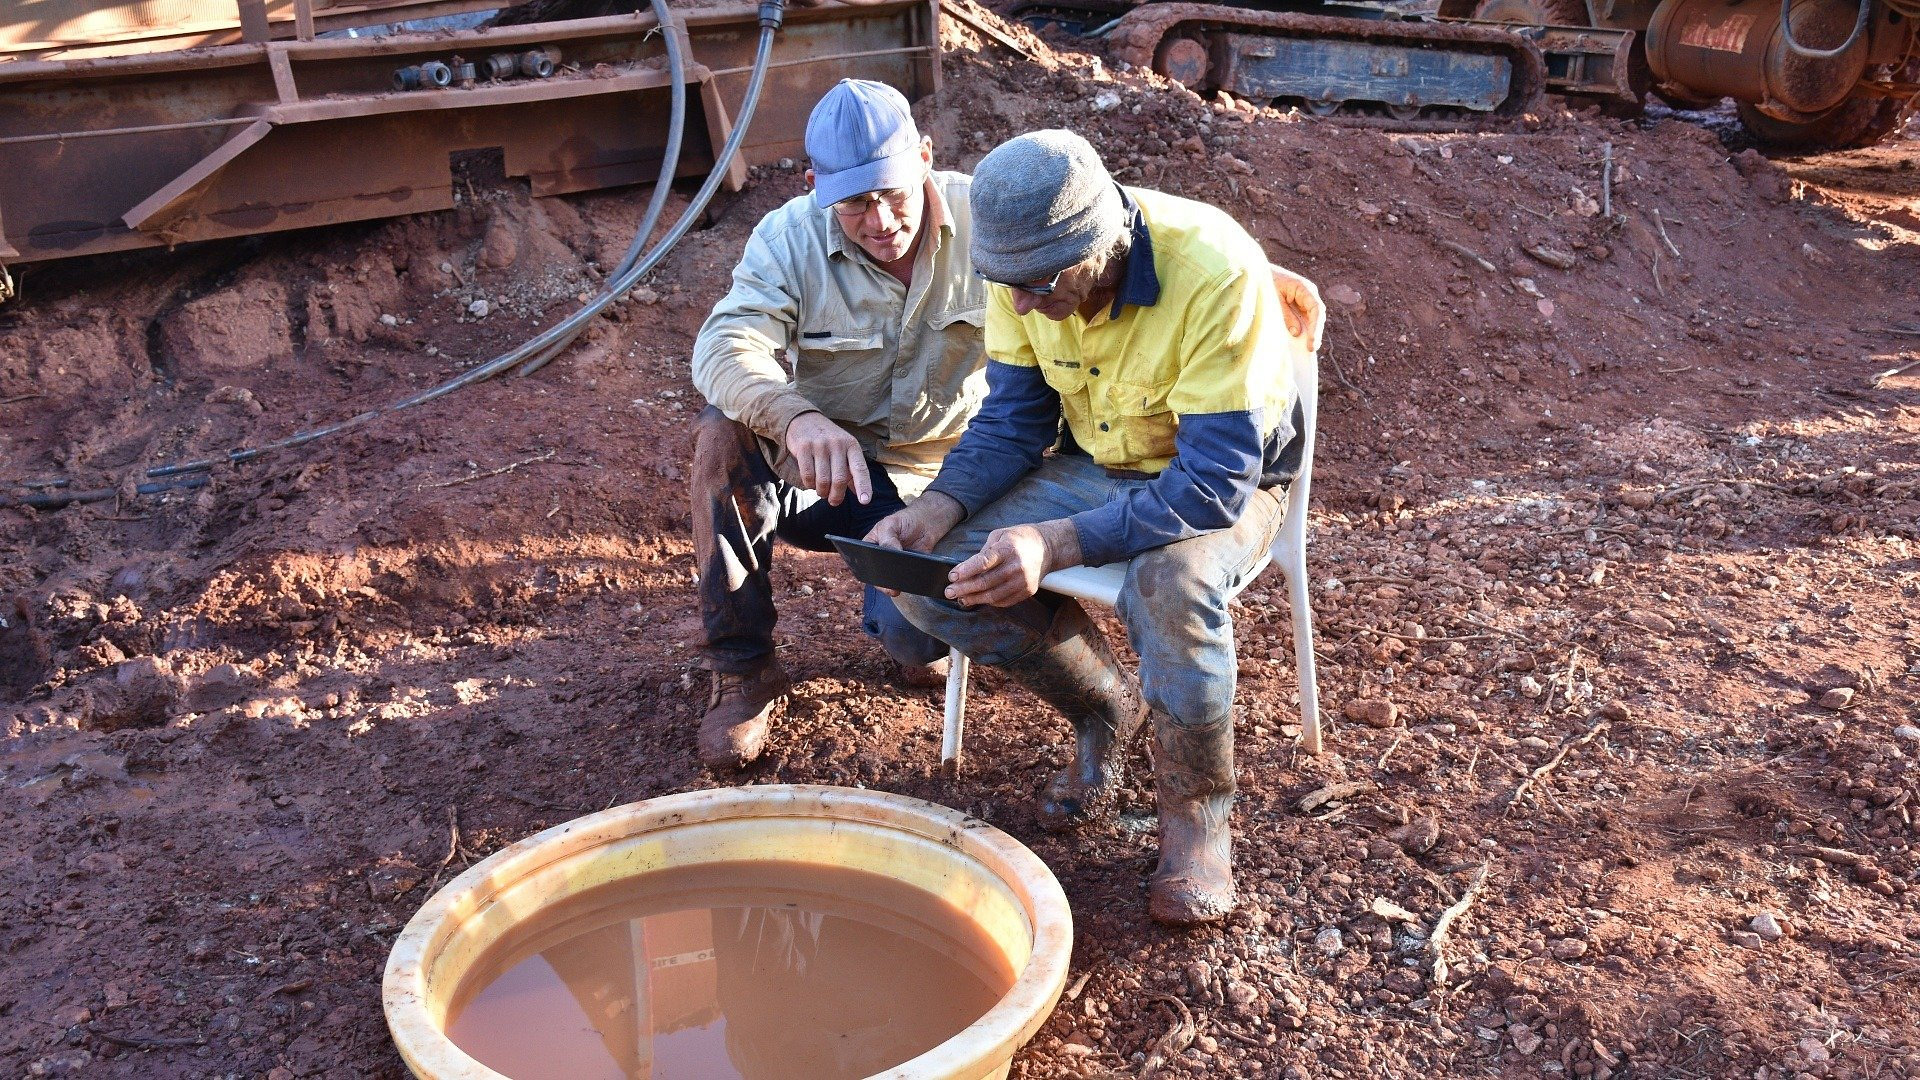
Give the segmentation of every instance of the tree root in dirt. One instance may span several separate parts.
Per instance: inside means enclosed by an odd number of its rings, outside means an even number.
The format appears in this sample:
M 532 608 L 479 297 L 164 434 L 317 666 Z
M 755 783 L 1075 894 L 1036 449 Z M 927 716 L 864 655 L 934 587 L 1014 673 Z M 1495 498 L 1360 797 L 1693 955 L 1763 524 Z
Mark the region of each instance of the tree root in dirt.
M 1585 731 L 1565 739 L 1553 757 L 1526 776 L 1500 805 L 1503 816 L 1539 781 L 1560 765 L 1573 750 L 1590 741 L 1597 735 L 1609 727 L 1609 721 L 1601 718 Z
M 1442 913 L 1436 921 L 1428 942 L 1428 948 L 1431 959 L 1433 982 L 1436 988 L 1443 988 L 1448 981 L 1450 970 L 1445 953 L 1453 923 L 1466 912 L 1483 891 L 1489 875 L 1491 861 L 1483 862 L 1465 893 Z
M 1148 1000 L 1168 1005 L 1175 1017 L 1175 1023 L 1156 1043 L 1145 1059 L 1138 1074 L 1139 1080 L 1152 1080 L 1174 1058 L 1183 1053 L 1193 1042 L 1197 1034 L 1197 1029 L 1190 1009 L 1184 1002 L 1170 995 L 1151 995 Z
M 171 1049 L 202 1046 L 206 1041 L 199 1037 L 181 1037 L 171 1038 L 131 1034 L 125 1035 L 92 1029 L 91 1034 L 102 1041 L 118 1046 L 130 1049 L 148 1050 L 155 1049 Z

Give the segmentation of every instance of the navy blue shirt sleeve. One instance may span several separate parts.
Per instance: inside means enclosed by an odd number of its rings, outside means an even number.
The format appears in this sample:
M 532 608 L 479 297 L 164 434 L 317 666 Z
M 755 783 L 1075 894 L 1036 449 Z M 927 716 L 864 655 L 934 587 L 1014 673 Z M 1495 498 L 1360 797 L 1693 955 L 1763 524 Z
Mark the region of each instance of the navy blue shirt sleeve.
M 986 368 L 987 395 L 981 407 L 943 463 L 941 472 L 928 487 L 957 500 L 970 516 L 1009 491 L 1027 473 L 1038 467 L 1045 453 L 1058 439 L 1060 404 L 1057 392 L 1047 384 L 1038 367 L 1010 365 L 990 359 Z
M 1176 456 L 1153 480 L 1102 506 L 1073 515 L 1084 565 L 1094 566 L 1129 559 L 1149 549 L 1235 525 L 1264 473 L 1264 442 L 1261 410 L 1181 415 L 1175 439 Z

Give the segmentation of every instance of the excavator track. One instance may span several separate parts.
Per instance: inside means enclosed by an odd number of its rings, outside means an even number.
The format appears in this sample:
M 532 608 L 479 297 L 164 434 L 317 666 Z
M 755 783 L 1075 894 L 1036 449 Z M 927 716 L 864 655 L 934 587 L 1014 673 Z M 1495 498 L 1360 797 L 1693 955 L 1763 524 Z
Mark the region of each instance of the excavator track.
M 1539 45 L 1505 30 L 1487 26 L 1407 20 L 1378 20 L 1248 9 L 1218 4 L 1148 3 L 1131 11 L 1113 28 L 1108 39 L 1116 59 L 1157 72 L 1198 92 L 1225 91 L 1256 101 L 1297 101 L 1318 114 L 1356 107 L 1378 107 L 1401 121 L 1435 113 L 1456 117 L 1516 115 L 1538 106 L 1547 84 L 1546 65 Z

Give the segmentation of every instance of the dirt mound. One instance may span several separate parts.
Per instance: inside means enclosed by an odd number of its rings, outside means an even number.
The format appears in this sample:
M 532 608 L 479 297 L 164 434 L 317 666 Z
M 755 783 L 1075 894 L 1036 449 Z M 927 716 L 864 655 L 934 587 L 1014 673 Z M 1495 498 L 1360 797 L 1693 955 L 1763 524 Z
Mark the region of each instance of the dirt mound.
M 1285 590 L 1269 576 L 1238 601 L 1241 910 L 1224 929 L 1172 934 L 1144 922 L 1144 876 L 1155 858 L 1149 762 L 1137 757 L 1119 822 L 1065 839 L 1038 830 L 1029 797 L 1066 758 L 1065 726 L 990 670 L 975 685 L 965 775 L 938 777 L 939 695 L 898 689 L 858 629 L 858 591 L 832 558 L 782 550 L 776 576 L 793 697 L 750 780 L 879 785 L 963 808 L 1016 833 L 1057 870 L 1080 920 L 1072 993 L 1014 1067 L 1017 1077 L 1130 1076 L 1173 1027 L 1172 994 L 1196 1020 L 1162 1076 L 1920 1076 L 1910 983 L 1920 969 L 1912 626 L 1920 379 L 1887 372 L 1917 359 L 1919 251 L 1906 183 L 1920 144 L 1768 163 L 1671 114 L 1631 123 L 1556 110 L 1465 135 L 1315 121 L 1194 95 L 1016 33 L 1032 61 L 951 25 L 942 92 L 916 109 L 944 165 L 966 168 L 1008 134 L 1051 125 L 1087 133 L 1123 180 L 1220 203 L 1330 300 L 1312 568 L 1328 755 L 1300 756 Z M 725 782 L 697 766 L 691 734 L 704 700 L 683 491 L 692 338 L 758 216 L 804 188 L 799 168 L 763 169 L 562 359 L 530 379 L 504 379 L 156 497 L 130 494 L 139 469 L 279 438 L 399 399 L 469 368 L 569 312 L 625 250 L 645 192 L 533 201 L 522 189 L 477 190 L 443 215 L 36 270 L 0 319 L 0 479 L 72 479 L 125 497 L 54 512 L 0 510 L 0 886 L 0 1061 L 24 1076 L 400 1076 L 379 1012 L 378 977 L 391 937 L 438 883 L 514 838 L 610 803 Z

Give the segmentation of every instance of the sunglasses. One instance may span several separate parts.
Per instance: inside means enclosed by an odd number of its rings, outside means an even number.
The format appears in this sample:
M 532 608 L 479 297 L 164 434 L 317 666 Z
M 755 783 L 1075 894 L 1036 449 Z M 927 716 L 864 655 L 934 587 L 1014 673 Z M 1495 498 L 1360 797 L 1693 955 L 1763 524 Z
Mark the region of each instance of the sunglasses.
M 1056 289 L 1061 278 L 1069 267 L 1058 271 L 1044 283 L 1020 282 L 1006 282 L 991 278 L 976 269 L 973 274 L 983 280 L 1032 295 L 1044 297 L 1052 294 Z

